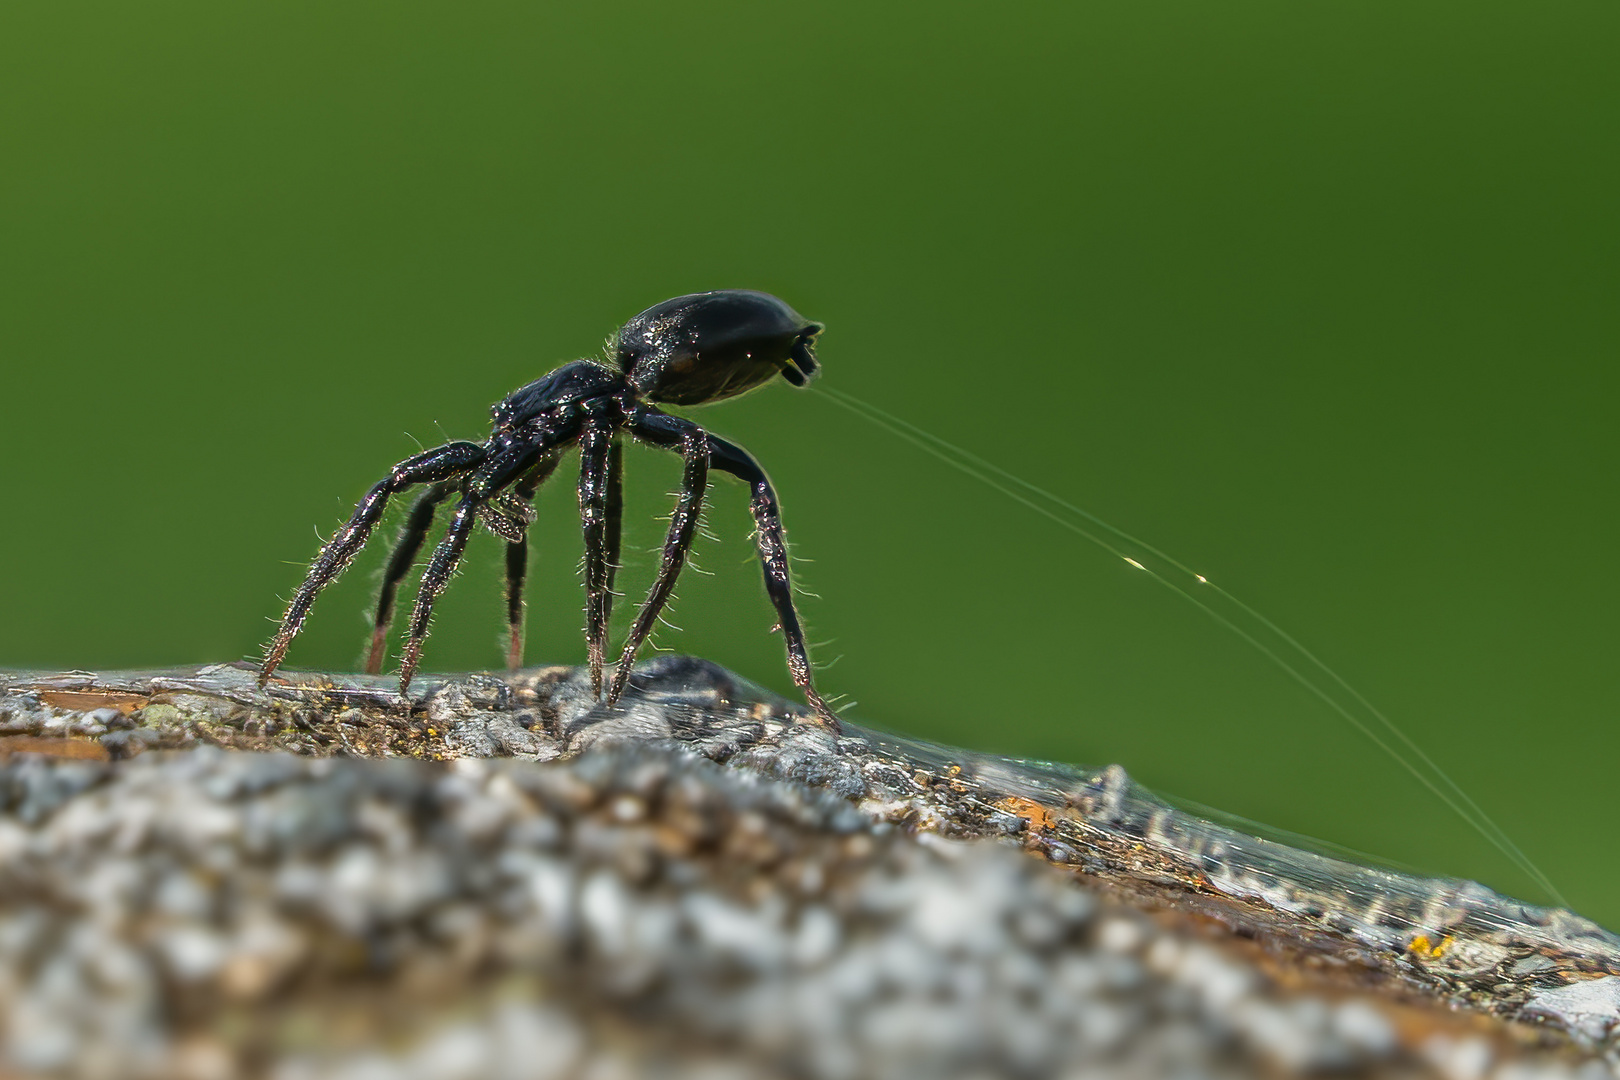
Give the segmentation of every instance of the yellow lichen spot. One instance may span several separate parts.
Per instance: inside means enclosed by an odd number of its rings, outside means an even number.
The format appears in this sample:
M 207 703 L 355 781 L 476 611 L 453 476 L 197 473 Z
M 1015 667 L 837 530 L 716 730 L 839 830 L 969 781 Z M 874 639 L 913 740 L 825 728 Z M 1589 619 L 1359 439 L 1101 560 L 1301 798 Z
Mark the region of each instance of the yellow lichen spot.
M 1017 797 L 1008 797 L 995 802 L 996 807 L 1026 820 L 1031 834 L 1051 829 L 1055 823 L 1055 818 L 1047 808 L 1034 801 Z
M 1418 934 L 1408 946 L 1408 951 L 1425 959 L 1439 959 L 1454 941 L 1454 937 L 1450 935 L 1445 936 L 1437 942 L 1432 942 L 1427 934 Z

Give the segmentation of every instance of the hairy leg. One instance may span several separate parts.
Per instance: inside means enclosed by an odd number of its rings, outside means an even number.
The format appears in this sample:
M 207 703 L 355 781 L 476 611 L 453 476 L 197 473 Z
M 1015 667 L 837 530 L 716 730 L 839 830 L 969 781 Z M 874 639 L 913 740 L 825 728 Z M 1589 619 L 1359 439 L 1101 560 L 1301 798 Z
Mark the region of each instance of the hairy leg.
M 589 665 L 593 695 L 600 698 L 607 640 L 607 617 L 610 609 L 608 544 L 609 457 L 616 424 L 600 410 L 587 417 L 579 438 L 581 469 L 578 492 L 585 551 L 586 629 Z
M 787 549 L 778 499 L 768 478 L 756 460 L 742 448 L 710 434 L 707 438 L 710 466 L 738 477 L 750 485 L 752 496 L 750 505 L 756 528 L 756 537 L 768 596 L 775 608 L 786 649 L 790 675 L 818 716 L 836 731 L 840 729 L 839 720 L 814 688 L 806 641 L 793 602 Z
M 389 559 L 380 589 L 365 670 L 372 675 L 382 671 L 387 634 L 392 622 L 399 583 L 410 570 L 430 528 L 437 506 L 456 490 L 452 484 L 443 483 L 434 485 L 421 493 L 414 502 Z
M 626 639 L 617 670 L 606 697 L 607 704 L 615 704 L 628 683 L 637 650 L 643 644 L 671 594 L 686 559 L 698 524 L 707 485 L 709 454 L 707 436 L 697 425 L 674 417 L 658 416 L 631 428 L 633 434 L 653 444 L 680 452 L 685 462 L 681 492 L 671 517 L 658 575 Z
M 461 484 L 465 493 L 452 516 L 444 537 L 436 548 L 423 575 L 410 620 L 407 641 L 400 668 L 400 695 L 405 696 L 420 660 L 423 643 L 428 632 L 433 604 L 443 591 L 462 556 L 470 536 L 482 514 L 496 508 L 503 492 L 516 484 L 579 435 L 581 414 L 578 409 L 532 422 L 517 432 L 495 438 L 476 472 Z M 510 507 L 499 507 L 494 520 L 510 516 Z
M 528 552 L 527 535 L 522 540 L 507 542 L 505 550 L 505 592 L 508 628 L 507 668 L 516 669 L 522 666 L 524 643 L 524 590 Z M 525 502 L 531 501 L 540 487 L 552 474 L 558 463 L 557 456 L 549 456 L 518 482 L 513 489 L 514 495 Z
M 487 455 L 485 448 L 473 443 L 455 442 L 420 453 L 394 466 L 387 477 L 372 488 L 360 502 L 350 520 L 323 547 L 289 605 L 278 630 L 267 649 L 259 674 L 259 684 L 263 685 L 280 664 L 292 640 L 301 629 L 310 609 L 321 590 L 338 577 L 361 548 L 382 514 L 390 496 L 417 484 L 442 482 L 479 465 Z
M 466 494 L 453 513 L 445 535 L 435 550 L 423 575 L 409 623 L 407 642 L 400 668 L 400 695 L 405 695 L 419 663 L 423 644 L 428 631 L 433 605 L 446 586 L 453 571 L 460 559 L 477 520 L 477 508 L 484 498 L 476 493 Z
M 607 485 L 605 505 L 605 532 L 606 592 L 603 617 L 605 625 L 610 628 L 612 609 L 615 597 L 614 586 L 617 572 L 620 567 L 622 543 L 623 489 L 622 442 L 616 437 L 609 446 Z

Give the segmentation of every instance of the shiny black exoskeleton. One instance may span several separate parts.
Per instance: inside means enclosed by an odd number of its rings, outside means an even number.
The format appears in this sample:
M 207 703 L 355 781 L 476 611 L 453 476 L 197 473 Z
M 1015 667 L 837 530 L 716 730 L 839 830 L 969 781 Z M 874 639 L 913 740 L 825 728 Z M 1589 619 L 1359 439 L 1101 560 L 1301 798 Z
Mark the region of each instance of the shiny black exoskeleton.
M 822 325 L 804 319 L 780 299 L 761 292 L 732 290 L 682 296 L 651 307 L 623 325 L 610 347 L 609 362 L 578 359 L 517 390 L 492 408 L 493 433 L 485 443 L 451 442 L 402 461 L 363 498 L 349 522 L 324 546 L 290 603 L 261 666 L 261 686 L 278 667 L 319 592 L 340 574 L 362 547 L 392 494 L 423 484 L 385 570 L 366 670 L 380 671 L 399 583 L 412 567 L 440 502 L 459 497 L 446 532 L 427 565 L 410 619 L 399 679 L 403 696 L 418 665 L 434 602 L 444 589 L 478 522 L 505 539 L 510 667 L 521 666 L 524 588 L 532 499 L 565 450 L 577 444 L 581 459 L 579 495 L 585 542 L 586 630 L 593 692 L 616 703 L 628 682 L 634 658 L 672 592 L 694 537 L 711 466 L 748 482 L 767 592 L 777 614 L 792 677 L 820 718 L 836 727 L 837 719 L 814 689 L 805 638 L 793 605 L 787 551 L 777 496 L 763 470 L 746 451 L 685 419 L 662 412 L 653 403 L 696 405 L 738 396 L 780 375 L 795 386 L 805 386 L 818 369 L 813 347 Z M 680 454 L 685 462 L 683 483 L 669 528 L 657 577 L 625 642 L 614 677 L 603 695 L 603 678 L 622 510 L 621 433 Z

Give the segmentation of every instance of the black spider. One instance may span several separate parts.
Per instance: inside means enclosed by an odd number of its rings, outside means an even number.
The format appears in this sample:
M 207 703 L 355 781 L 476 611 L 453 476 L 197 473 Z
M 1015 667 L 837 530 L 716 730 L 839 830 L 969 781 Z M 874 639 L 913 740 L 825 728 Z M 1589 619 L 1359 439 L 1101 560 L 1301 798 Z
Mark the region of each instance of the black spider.
M 635 655 L 669 597 L 696 531 L 710 466 L 747 481 L 767 591 L 784 637 L 790 674 L 820 718 L 836 727 L 838 721 L 813 686 L 805 638 L 793 605 L 786 544 L 776 495 L 762 468 L 745 450 L 651 404 L 696 405 L 738 396 L 780 375 L 795 386 L 805 386 L 818 369 L 812 346 L 822 326 L 801 317 L 784 302 L 763 292 L 735 290 L 681 296 L 645 310 L 621 328 L 612 346 L 611 363 L 575 360 L 515 392 L 492 408 L 494 431 L 484 444 L 455 441 L 400 461 L 361 501 L 351 519 L 326 543 L 290 603 L 259 671 L 262 686 L 280 664 L 319 592 L 342 572 L 364 544 L 392 494 L 427 484 L 411 509 L 382 578 L 367 671 L 380 672 L 398 584 L 414 563 L 439 503 L 460 496 L 449 525 L 422 577 L 400 670 L 402 696 L 418 665 L 432 610 L 479 521 L 505 541 L 510 667 L 521 665 L 523 640 L 523 589 L 532 499 L 565 450 L 577 443 L 581 458 L 579 497 L 585 541 L 586 631 L 593 693 L 602 698 L 613 580 L 619 555 L 621 507 L 621 433 L 683 455 L 684 483 L 671 520 L 657 577 L 625 643 L 605 701 L 615 703 L 627 684 Z

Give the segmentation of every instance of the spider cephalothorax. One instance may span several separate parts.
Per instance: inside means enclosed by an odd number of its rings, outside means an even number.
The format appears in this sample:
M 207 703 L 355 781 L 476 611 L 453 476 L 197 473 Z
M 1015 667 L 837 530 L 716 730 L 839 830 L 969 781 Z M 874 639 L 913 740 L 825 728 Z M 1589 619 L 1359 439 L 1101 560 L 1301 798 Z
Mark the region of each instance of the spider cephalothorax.
M 349 522 L 324 546 L 287 609 L 261 667 L 261 685 L 276 670 L 320 590 L 336 578 L 364 545 L 391 495 L 422 485 L 384 572 L 367 668 L 380 671 L 399 582 L 412 567 L 440 502 L 458 499 L 445 534 L 427 565 L 411 616 L 400 671 L 401 694 L 405 694 L 420 659 L 432 609 L 479 522 L 505 540 L 510 667 L 522 663 L 524 582 L 532 498 L 568 448 L 578 445 L 581 461 L 579 496 L 585 543 L 586 631 L 593 692 L 614 704 L 627 684 L 635 655 L 671 594 L 696 530 L 711 466 L 748 482 L 766 588 L 785 640 L 790 674 L 818 715 L 835 726 L 836 719 L 814 688 L 804 636 L 794 606 L 778 498 L 762 468 L 745 450 L 651 404 L 697 405 L 738 395 L 780 376 L 801 387 L 817 372 L 813 341 L 822 328 L 767 293 L 735 290 L 681 296 L 650 308 L 624 324 L 609 347 L 611 363 L 576 360 L 515 391 L 492 408 L 493 432 L 485 443 L 451 442 L 402 461 L 363 498 Z M 670 522 L 658 575 L 625 642 L 613 680 L 602 692 L 613 582 L 619 556 L 621 503 L 620 434 L 679 453 L 686 462 L 681 492 Z

